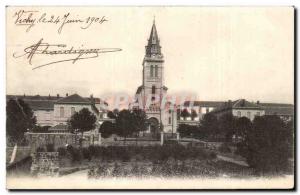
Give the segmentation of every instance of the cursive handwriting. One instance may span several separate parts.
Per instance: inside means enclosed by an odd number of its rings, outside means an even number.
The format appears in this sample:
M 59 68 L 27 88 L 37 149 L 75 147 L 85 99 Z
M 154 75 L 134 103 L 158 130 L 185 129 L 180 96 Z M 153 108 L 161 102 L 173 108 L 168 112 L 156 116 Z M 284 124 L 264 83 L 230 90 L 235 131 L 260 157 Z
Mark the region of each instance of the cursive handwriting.
M 15 18 L 14 23 L 15 25 L 20 26 L 26 26 L 26 32 L 28 32 L 35 26 L 39 24 L 53 24 L 57 26 L 57 32 L 60 34 L 65 26 L 69 24 L 77 24 L 79 25 L 81 29 L 86 29 L 90 27 L 91 25 L 96 24 L 103 24 L 103 23 L 108 21 L 105 16 L 97 17 L 92 16 L 84 17 L 74 16 L 70 13 L 69 12 L 62 15 L 57 15 L 45 13 L 42 13 L 38 11 L 34 10 L 20 10 L 16 12 L 15 12 L 13 16 Z
M 43 38 L 41 38 L 37 43 L 25 48 L 21 55 L 15 52 L 13 55 L 14 58 L 19 58 L 25 56 L 27 59 L 29 64 L 33 66 L 33 58 L 38 55 L 43 55 L 48 56 L 52 59 L 56 56 L 72 56 L 74 57 L 59 59 L 61 60 L 52 60 L 49 62 L 43 64 L 39 64 L 35 66 L 32 70 L 56 63 L 71 61 L 73 64 L 79 60 L 87 59 L 92 58 L 98 58 L 100 53 L 117 52 L 123 50 L 119 48 L 82 48 L 76 49 L 75 50 L 73 46 L 67 48 L 67 44 L 51 44 L 43 42 Z

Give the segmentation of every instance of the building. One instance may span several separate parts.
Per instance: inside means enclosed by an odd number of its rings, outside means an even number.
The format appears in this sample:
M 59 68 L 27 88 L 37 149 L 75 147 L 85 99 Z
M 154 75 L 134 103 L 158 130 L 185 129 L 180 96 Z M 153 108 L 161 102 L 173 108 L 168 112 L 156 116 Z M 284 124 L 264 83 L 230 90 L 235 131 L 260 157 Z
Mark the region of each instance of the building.
M 144 59 L 142 64 L 143 66 L 142 77 L 143 75 L 142 85 L 137 88 L 136 95 L 136 101 L 130 106 L 133 108 L 139 108 L 145 110 L 148 120 L 148 132 L 154 133 L 158 133 L 161 131 L 168 133 L 175 133 L 177 128 L 177 115 L 173 108 L 174 104 L 173 106 L 170 102 L 164 102 L 167 92 L 168 88 L 164 84 L 164 57 L 161 51 L 160 41 L 158 35 L 156 28 L 155 22 L 154 20 L 152 27 L 148 43 L 145 48 L 145 54 Z
M 99 112 L 98 110 L 92 102 L 84 98 L 83 98 L 77 94 L 73 94 L 73 95 L 65 97 L 56 101 L 54 104 L 54 121 L 53 119 L 54 125 L 62 124 L 66 125 L 68 121 L 75 112 L 78 112 L 84 108 L 86 108 L 96 116 L 99 116 Z
M 203 117 L 206 113 L 210 112 L 224 104 L 224 101 L 185 101 L 183 105 L 183 107 L 181 107 L 180 112 L 181 112 L 185 109 L 190 113 L 194 112 L 193 111 L 198 115 L 195 117 L 186 117 L 184 120 L 184 118 L 180 116 L 179 121 L 180 119 L 180 123 L 198 123 Z
M 57 94 L 57 96 L 42 96 L 38 95 L 34 96 L 6 95 L 7 101 L 10 99 L 21 99 L 30 106 L 33 111 L 37 121 L 37 126 L 52 126 L 51 130 L 59 131 L 59 129 L 65 129 L 61 126 L 67 124 L 67 120 L 71 117 L 74 112 L 77 112 L 83 108 L 88 108 L 97 118 L 97 123 L 99 127 L 103 121 L 108 120 L 112 120 L 107 117 L 107 103 L 103 101 L 99 98 L 95 98 L 92 96 L 88 97 L 82 97 L 77 94 L 70 95 L 66 94 L 66 96 L 62 97 Z
M 286 122 L 290 121 L 293 119 L 294 115 L 294 105 L 292 104 L 273 103 L 259 103 L 258 101 L 258 105 L 259 104 L 263 107 L 265 111 L 265 115 L 276 115 L 280 117 L 280 118 Z
M 260 116 L 265 115 L 265 108 L 262 106 L 256 103 L 252 103 L 244 99 L 240 99 L 235 101 L 230 101 L 223 103 L 223 105 L 211 111 L 211 113 L 217 116 L 217 118 L 219 118 L 224 115 L 228 114 L 232 114 L 233 116 L 240 117 L 246 117 L 252 121 L 255 117 L 256 116 Z

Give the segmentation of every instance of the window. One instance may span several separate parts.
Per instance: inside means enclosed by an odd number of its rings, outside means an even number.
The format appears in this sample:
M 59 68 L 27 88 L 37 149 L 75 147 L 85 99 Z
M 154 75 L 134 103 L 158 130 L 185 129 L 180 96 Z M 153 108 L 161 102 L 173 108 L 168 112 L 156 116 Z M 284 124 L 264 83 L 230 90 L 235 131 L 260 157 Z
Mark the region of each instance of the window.
M 258 113 L 255 115 L 260 116 L 260 112 L 256 112 Z
M 152 64 L 150 67 L 150 77 L 153 77 L 153 68 L 154 68 Z
M 152 94 L 155 94 L 156 88 L 154 84 L 152 87 Z
M 237 111 L 237 116 L 240 117 L 241 117 L 241 112 L 239 111 Z
M 155 77 L 158 77 L 158 67 L 159 66 L 155 65 Z
M 71 107 L 71 116 L 75 114 L 75 107 Z
M 250 120 L 251 116 L 251 113 L 249 112 L 247 112 L 247 116 Z
M 60 107 L 60 117 L 64 117 L 64 107 Z
M 169 117 L 169 121 L 168 121 L 170 125 L 171 123 L 171 117 Z

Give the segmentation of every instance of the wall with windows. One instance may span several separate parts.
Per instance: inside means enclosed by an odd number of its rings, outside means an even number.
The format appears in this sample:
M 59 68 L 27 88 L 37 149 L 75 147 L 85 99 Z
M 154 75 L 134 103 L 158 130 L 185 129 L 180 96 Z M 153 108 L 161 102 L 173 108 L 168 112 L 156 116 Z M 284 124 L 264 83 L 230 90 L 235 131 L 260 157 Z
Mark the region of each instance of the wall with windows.
M 37 125 L 42 126 L 52 126 L 53 124 L 53 120 L 54 110 L 34 110 L 34 116 L 35 116 L 37 121 Z
M 233 116 L 240 117 L 246 117 L 252 121 L 253 119 L 254 121 L 255 116 L 260 116 L 265 115 L 265 111 L 263 110 L 258 110 L 252 109 L 254 110 L 248 109 L 233 109 L 232 112 Z
M 61 124 L 67 124 L 67 122 L 75 112 L 79 112 L 81 109 L 85 108 L 90 109 L 88 110 L 96 115 L 93 111 L 91 107 L 91 105 L 83 104 L 55 104 L 54 107 L 54 125 Z
M 197 106 L 189 107 L 191 106 L 187 106 L 183 109 L 187 109 L 191 114 L 192 110 L 195 110 L 197 114 L 197 117 L 194 118 L 194 121 L 200 121 L 203 117 L 203 116 L 209 112 L 210 112 L 216 108 L 217 107 L 201 106 Z M 187 117 L 186 120 L 188 121 L 192 121 L 192 118 L 191 117 Z M 180 117 L 180 120 L 184 120 L 184 118 L 182 117 Z

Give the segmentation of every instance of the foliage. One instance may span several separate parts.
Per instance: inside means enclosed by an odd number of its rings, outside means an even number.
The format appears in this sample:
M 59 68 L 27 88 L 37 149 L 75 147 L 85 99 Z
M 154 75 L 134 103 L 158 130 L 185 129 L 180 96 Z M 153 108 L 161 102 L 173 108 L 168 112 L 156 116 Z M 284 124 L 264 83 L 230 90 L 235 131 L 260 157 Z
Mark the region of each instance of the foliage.
M 103 138 L 107 138 L 111 136 L 112 134 L 116 133 L 116 129 L 115 124 L 112 123 L 108 121 L 104 121 L 106 122 L 102 122 L 104 123 L 100 126 L 99 131 L 101 133 L 101 137 Z
M 183 117 L 185 121 L 186 118 L 191 116 L 190 112 L 189 112 L 186 108 L 182 110 L 181 113 L 181 117 Z
M 191 111 L 191 117 L 193 121 L 198 115 L 197 112 L 193 109 Z
M 185 147 L 178 144 L 176 145 L 152 146 L 143 146 L 145 147 L 137 146 L 126 146 L 128 147 L 120 146 L 109 146 L 105 147 L 101 146 L 90 146 L 86 148 L 75 148 L 71 146 L 68 146 L 67 149 L 61 148 L 58 149 L 60 156 L 67 156 L 73 161 L 78 161 L 84 159 L 90 160 L 94 158 L 96 159 L 100 159 L 104 161 L 115 161 L 128 162 L 133 160 L 138 161 L 142 161 L 146 160 L 154 162 L 166 161 L 170 158 L 177 160 L 196 159 L 200 160 L 209 159 L 213 159 L 217 157 L 214 154 L 206 151 L 200 148 L 192 147 Z
M 236 127 L 235 134 L 243 139 L 245 139 L 246 133 L 246 132 L 251 131 L 252 127 L 252 123 L 251 123 L 250 119 L 249 119 L 246 117 L 241 117 L 236 120 Z
M 119 114 L 119 110 L 117 109 L 112 110 L 114 111 L 109 111 L 107 114 L 108 117 L 112 119 L 116 119 L 117 118 Z
M 125 110 L 125 109 L 120 112 L 119 113 L 116 119 L 116 134 L 125 138 L 127 137 L 135 134 L 136 135 L 139 133 L 137 132 L 145 131 L 146 129 L 146 115 L 144 111 L 139 109 L 129 110 Z
M 83 108 L 83 109 L 78 112 L 77 112 L 74 114 L 72 116 L 69 123 L 70 123 L 71 129 L 76 131 L 77 130 L 83 134 L 83 132 L 92 130 L 95 128 L 96 116 L 92 113 L 86 108 Z
M 286 170 L 288 163 L 288 153 L 289 149 L 288 144 L 288 131 L 284 122 L 277 116 L 272 116 L 264 115 L 266 116 L 256 117 L 253 122 L 253 129 L 246 131 L 246 136 L 244 141 L 238 145 L 239 153 L 246 157 L 248 164 L 260 173 L 278 173 L 282 171 Z
M 229 144 L 223 143 L 219 146 L 219 149 L 218 147 L 219 152 L 226 153 L 231 153 L 231 150 L 229 146 L 227 145 Z
M 216 116 L 210 113 L 206 114 L 205 114 L 200 122 L 200 134 L 205 138 L 217 138 L 220 134 L 218 122 L 218 120 Z
M 46 147 L 46 151 L 49 152 L 54 152 L 55 151 L 54 146 L 54 144 L 47 144 Z
M 181 113 L 181 109 L 179 108 L 176 110 L 177 114 L 177 120 L 180 120 Z
M 60 156 L 66 156 L 67 155 L 67 151 L 65 147 L 60 147 L 57 149 L 57 153 L 58 152 Z
M 232 137 L 235 133 L 236 125 L 236 117 L 235 117 L 230 113 L 231 114 L 226 114 L 220 117 L 219 123 L 220 135 L 225 137 L 227 142 L 228 141 L 230 142 L 232 141 Z
M 31 132 L 38 133 L 48 133 L 49 131 L 50 126 L 36 126 L 32 128 L 31 131 Z
M 199 134 L 199 128 L 196 126 L 185 124 L 179 124 L 177 131 L 178 131 L 181 137 L 196 136 Z
M 20 143 L 24 140 L 24 133 L 28 130 L 32 129 L 35 125 L 36 123 L 36 119 L 31 109 L 28 104 L 26 104 L 23 100 L 19 99 L 15 100 L 11 99 L 7 102 L 6 111 L 7 116 L 6 121 L 6 132 L 7 136 L 9 139 L 9 141 L 15 144 Z

